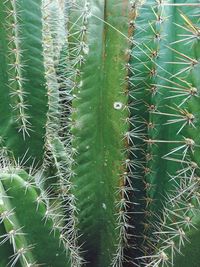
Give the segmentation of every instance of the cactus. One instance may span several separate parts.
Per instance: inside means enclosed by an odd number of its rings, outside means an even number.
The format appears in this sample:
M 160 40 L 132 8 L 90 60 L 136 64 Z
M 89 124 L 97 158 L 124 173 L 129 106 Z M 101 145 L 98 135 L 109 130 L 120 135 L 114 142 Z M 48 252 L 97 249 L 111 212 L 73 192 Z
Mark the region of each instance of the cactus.
M 0 208 L 2 225 L 6 232 L 1 237 L 1 245 L 9 241 L 12 247 L 13 252 L 9 255 L 10 261 L 10 265 L 13 266 L 20 261 L 21 266 L 38 266 L 37 263 L 44 263 L 49 266 L 70 266 L 66 259 L 66 253 L 67 249 L 61 241 L 60 238 L 59 224 L 62 225 L 60 221 L 63 218 L 55 211 L 60 207 L 53 203 L 50 205 L 45 197 L 45 193 L 42 189 L 42 179 L 36 183 L 33 178 L 25 172 L 21 170 L 5 168 L 1 170 L 1 204 Z M 27 210 L 25 217 L 24 215 L 24 210 Z
M 53 40 L 46 25 L 45 11 L 50 10 L 44 8 L 45 2 L 39 1 L 12 1 L 1 1 L 0 5 L 1 35 L 0 40 L 1 74 L 1 127 L 0 131 L 1 141 L 1 165 L 1 183 L 0 187 L 1 205 L 0 211 L 1 233 L 1 266 L 40 266 L 44 264 L 48 266 L 70 266 L 69 246 L 64 233 L 66 229 L 63 216 L 61 212 L 63 208 L 61 198 L 59 202 L 54 195 L 50 196 L 51 188 L 45 182 L 46 173 L 50 173 L 47 163 L 50 156 L 46 147 L 52 145 L 51 134 L 50 128 L 54 122 L 50 115 L 54 112 L 51 107 L 52 97 L 50 93 L 56 88 L 56 79 L 53 60 L 49 58 L 45 48 L 49 45 L 53 49 Z
M 182 3 L 175 0 L 137 0 L 133 1 L 113 0 L 62 0 L 2 0 L 0 4 L 0 94 L 0 266 L 23 267 L 39 266 L 58 267 L 126 267 L 135 266 L 158 267 L 199 267 L 200 207 L 199 149 L 200 143 L 198 132 L 199 128 L 200 40 L 199 0 L 187 0 Z
M 145 208 L 142 218 L 143 222 L 143 233 L 138 242 L 144 254 L 138 257 L 144 261 L 144 266 L 198 266 L 199 259 L 195 255 L 191 256 L 191 250 L 198 246 L 196 241 L 187 244 L 189 236 L 199 233 L 199 189 L 198 176 L 199 163 L 198 152 L 199 148 L 198 127 L 198 89 L 199 83 L 198 79 L 200 48 L 199 44 L 198 21 L 196 17 L 196 10 L 190 0 L 182 6 L 168 0 L 169 6 L 162 4 L 156 5 L 154 0 L 148 2 L 154 7 L 150 9 L 144 5 L 139 8 L 141 14 L 135 21 L 135 46 L 132 53 L 132 61 L 134 74 L 131 80 L 133 87 L 132 94 L 140 107 L 137 112 L 138 122 L 135 127 L 140 127 L 143 120 L 143 140 L 135 141 L 142 150 L 137 153 L 143 156 L 141 167 L 137 171 L 138 175 L 143 178 L 146 194 L 143 198 L 144 202 L 142 206 L 138 208 L 138 212 Z M 187 256 L 180 256 L 181 252 Z M 137 229 L 141 229 L 140 224 Z M 148 17 L 150 20 L 143 19 Z M 138 43 L 143 45 L 137 46 Z

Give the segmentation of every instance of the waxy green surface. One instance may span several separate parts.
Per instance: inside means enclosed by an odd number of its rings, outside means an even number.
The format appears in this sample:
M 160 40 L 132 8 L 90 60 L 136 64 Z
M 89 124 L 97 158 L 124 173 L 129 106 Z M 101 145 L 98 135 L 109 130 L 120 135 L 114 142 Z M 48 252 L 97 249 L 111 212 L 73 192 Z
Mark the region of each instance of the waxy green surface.
M 88 52 L 85 56 L 85 63 L 79 68 L 82 73 L 80 80 L 81 84 L 80 88 L 75 89 L 76 98 L 71 105 L 76 110 L 72 116 L 75 126 L 72 130 L 74 137 L 73 147 L 77 149 L 77 155 L 75 159 L 74 171 L 76 175 L 72 179 L 74 186 L 73 194 L 76 196 L 78 226 L 81 235 L 80 240 L 83 244 L 83 250 L 86 250 L 86 259 L 90 261 L 89 266 L 98 266 L 105 267 L 110 265 L 118 243 L 118 238 L 119 232 L 116 214 L 117 212 L 116 203 L 121 198 L 117 191 L 121 183 L 121 177 L 124 171 L 123 163 L 127 157 L 124 153 L 125 147 L 124 135 L 129 127 L 126 123 L 127 113 L 125 106 L 127 102 L 127 96 L 125 95 L 126 85 L 125 79 L 126 75 L 125 65 L 128 61 L 127 50 L 129 47 L 128 39 L 123 37 L 128 35 L 128 24 L 129 8 L 128 1 L 90 1 L 91 12 L 86 27 L 85 41 L 88 48 Z M 75 21 L 78 15 L 72 20 Z

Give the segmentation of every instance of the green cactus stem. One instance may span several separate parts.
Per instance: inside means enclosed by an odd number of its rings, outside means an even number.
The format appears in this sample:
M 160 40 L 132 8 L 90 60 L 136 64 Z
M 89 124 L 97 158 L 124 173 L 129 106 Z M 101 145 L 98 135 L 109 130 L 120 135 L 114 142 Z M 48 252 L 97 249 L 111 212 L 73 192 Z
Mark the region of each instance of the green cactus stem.
M 133 48 L 131 65 L 135 76 L 131 79 L 132 85 L 132 97 L 136 98 L 140 107 L 136 112 L 140 127 L 143 120 L 143 136 L 143 142 L 136 136 L 135 142 L 141 149 L 141 154 L 145 150 L 141 163 L 144 162 L 138 172 L 144 186 L 139 193 L 141 204 L 136 212 L 143 211 L 135 232 L 141 231 L 141 223 L 143 228 L 143 233 L 139 235 L 138 242 L 142 255 L 138 257 L 144 261 L 140 263 L 146 266 L 198 266 L 198 256 L 194 256 L 190 262 L 185 261 L 181 252 L 197 248 L 197 242 L 188 243 L 188 238 L 195 231 L 198 236 L 199 229 L 199 205 L 198 194 L 199 190 L 198 179 L 199 160 L 198 155 L 199 146 L 198 129 L 198 86 L 199 56 L 198 22 L 195 18 L 196 10 L 190 5 L 191 1 L 184 5 L 173 6 L 175 1 L 168 1 L 168 5 L 155 1 L 147 1 L 140 9 L 138 17 L 135 22 L 135 41 L 140 45 Z M 138 189 L 142 185 L 139 181 Z M 146 195 L 142 196 L 145 189 Z M 146 90 L 146 98 L 143 97 Z M 150 10 L 149 5 L 153 6 Z
M 1 23 L 0 32 L 1 52 L 0 50 L 1 63 L 1 73 L 0 77 L 1 91 L 1 114 L 7 114 L 0 117 L 0 135 L 3 139 L 6 145 L 14 154 L 16 158 L 20 158 L 27 150 L 30 157 L 37 158 L 37 161 L 41 161 L 43 152 L 45 130 L 44 126 L 46 120 L 47 102 L 45 86 L 43 50 L 42 49 L 42 23 L 41 0 L 31 1 L 18 0 L 18 1 L 11 0 L 9 1 L 1 1 L 0 6 L 0 19 Z
M 143 267 L 199 267 L 200 209 L 200 139 L 199 134 L 200 42 L 199 0 L 154 0 L 2 0 L 0 4 L 0 221 L 0 266 L 21 267 Z
M 10 265 L 14 266 L 20 262 L 21 266 L 39 266 L 40 264 L 44 264 L 48 266 L 70 266 L 70 262 L 66 255 L 70 256 L 67 251 L 67 245 L 62 242 L 61 235 L 59 230 L 62 225 L 62 218 L 56 211 L 59 207 L 54 203 L 50 204 L 45 196 L 45 190 L 42 191 L 42 179 L 36 182 L 33 177 L 32 177 L 22 170 L 12 169 L 10 168 L 1 170 L 1 198 L 0 211 L 1 225 L 5 226 L 6 233 L 2 234 L 0 238 L 1 245 L 9 241 L 12 246 L 13 252 L 7 260 L 10 261 Z M 41 191 L 35 187 L 41 187 Z
M 126 166 L 127 154 L 126 150 L 127 142 L 125 134 L 128 130 L 127 87 L 126 77 L 128 73 L 126 67 L 129 57 L 131 31 L 128 25 L 132 15 L 130 6 L 127 1 L 98 1 L 86 1 L 84 5 L 78 0 L 69 15 L 69 58 L 73 72 L 71 80 L 74 85 L 72 92 L 73 96 L 71 122 L 72 146 L 77 153 L 74 157 L 75 163 L 72 167 L 73 174 L 71 179 L 73 186 L 71 191 L 75 197 L 77 208 L 76 216 L 80 237 L 80 243 L 85 251 L 86 260 L 90 262 L 88 266 L 121 266 L 124 259 L 124 248 L 127 244 L 127 218 L 125 193 L 127 184 Z

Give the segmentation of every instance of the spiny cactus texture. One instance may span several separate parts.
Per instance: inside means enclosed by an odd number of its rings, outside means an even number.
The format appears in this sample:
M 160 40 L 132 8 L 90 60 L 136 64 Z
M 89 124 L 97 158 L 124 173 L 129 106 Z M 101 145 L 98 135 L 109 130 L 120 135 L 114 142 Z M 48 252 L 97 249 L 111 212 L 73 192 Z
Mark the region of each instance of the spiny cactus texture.
M 135 267 L 200 267 L 200 262 L 200 116 L 200 0 L 134 0 L 1 0 L 0 5 L 0 267 Z

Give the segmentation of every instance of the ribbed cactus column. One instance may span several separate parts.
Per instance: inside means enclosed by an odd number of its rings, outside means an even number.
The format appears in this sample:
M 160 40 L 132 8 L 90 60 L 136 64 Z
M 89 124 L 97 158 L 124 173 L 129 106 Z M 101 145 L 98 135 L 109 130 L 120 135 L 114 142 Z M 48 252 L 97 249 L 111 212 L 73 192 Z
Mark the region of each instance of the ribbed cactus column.
M 16 158 L 22 158 L 26 151 L 29 156 L 36 159 L 41 162 L 43 152 L 45 129 L 44 127 L 46 119 L 47 101 L 45 86 L 43 51 L 42 48 L 42 24 L 41 1 L 10 0 L 8 1 L 1 1 L 0 6 L 0 55 L 1 59 L 0 73 L 1 100 L 0 111 L 0 135 L 3 140 L 3 145 L 12 151 Z
M 200 44 L 199 0 L 187 0 L 183 2 L 176 0 L 54 0 L 2 0 L 0 6 L 0 266 L 22 267 L 46 266 L 51 267 L 130 267 L 134 266 L 157 267 L 199 267 L 200 210 L 200 140 L 199 136 Z
M 170 142 L 164 142 L 164 145 L 158 141 L 169 138 L 169 128 L 164 129 L 162 124 L 165 123 L 165 118 L 161 116 L 155 117 L 153 114 L 163 108 L 167 108 L 165 104 L 168 92 L 158 85 L 158 81 L 163 77 L 170 75 L 171 66 L 164 61 L 168 60 L 172 60 L 172 53 L 166 49 L 165 45 L 171 41 L 172 34 L 168 36 L 167 29 L 171 29 L 174 7 L 166 7 L 161 3 L 157 3 L 157 1 L 149 1 L 137 9 L 138 16 L 135 22 L 135 31 L 134 36 L 136 44 L 133 48 L 131 63 L 132 70 L 134 74 L 131 79 L 130 88 L 132 98 L 135 97 L 135 101 L 133 101 L 135 108 L 132 113 L 135 120 L 135 125 L 133 129 L 134 136 L 133 140 L 136 147 L 136 154 L 132 160 L 138 161 L 138 167 L 134 172 L 137 179 L 133 181 L 135 186 L 138 189 L 133 200 L 137 201 L 139 205 L 136 205 L 133 211 L 137 216 L 135 219 L 135 231 L 136 239 L 141 255 L 149 255 L 152 249 L 152 231 L 154 231 L 152 223 L 155 221 L 154 212 L 158 212 L 162 210 L 163 198 L 170 183 L 168 183 L 169 178 L 167 173 L 168 165 L 172 170 L 172 163 L 163 160 L 162 156 L 167 153 Z M 164 88 L 166 81 L 161 80 Z M 154 138 L 158 143 L 154 144 Z M 139 253 L 135 252 L 136 256 Z
M 85 254 L 86 261 L 89 261 L 88 266 L 122 266 L 124 259 L 124 248 L 127 244 L 127 230 L 129 226 L 127 220 L 127 214 L 125 210 L 127 206 L 126 197 L 127 176 L 126 172 L 127 154 L 126 149 L 128 144 L 126 134 L 129 128 L 127 102 L 128 102 L 126 77 L 128 72 L 126 66 L 129 59 L 131 42 L 129 40 L 131 33 L 129 26 L 132 11 L 128 1 L 95 1 L 77 1 L 72 7 L 69 16 L 69 55 L 73 71 L 72 76 L 73 94 L 71 122 L 72 145 L 76 152 L 74 158 L 75 162 L 72 168 L 74 174 L 71 179 L 74 185 L 71 191 L 74 195 L 77 208 L 76 216 L 77 222 L 76 224 L 80 231 L 80 243 Z
M 57 181 L 66 182 L 63 161 L 67 167 L 65 151 L 58 135 L 60 118 L 59 107 L 59 88 L 54 67 L 56 63 L 53 59 L 58 57 L 60 46 L 57 42 L 53 43 L 55 31 L 51 28 L 49 14 L 49 5 L 43 1 L 17 1 L 11 0 L 0 2 L 0 16 L 1 20 L 0 37 L 1 76 L 0 74 L 1 92 L 0 118 L 1 122 L 0 132 L 1 138 L 0 160 L 1 188 L 0 226 L 1 238 L 0 242 L 1 266 L 38 266 L 42 264 L 49 266 L 71 266 L 66 229 L 66 221 L 63 214 L 62 199 L 58 198 L 56 193 L 52 194 L 52 188 L 48 187 L 45 178 L 48 170 L 48 174 L 58 177 Z M 25 165 L 29 173 L 36 172 L 35 166 L 40 167 L 43 159 L 43 170 L 37 172 L 36 177 L 32 177 L 24 172 L 17 170 L 20 165 Z M 13 164 L 9 157 L 18 164 Z M 38 181 L 38 176 L 45 177 Z M 56 49 L 56 55 L 53 54 Z
M 199 111 L 198 98 L 199 74 L 199 56 L 200 51 L 199 34 L 199 23 L 196 17 L 197 11 L 194 1 L 186 1 L 183 5 L 179 2 L 173 1 L 147 1 L 141 8 L 141 12 L 136 22 L 135 41 L 140 45 L 133 49 L 133 69 L 137 75 L 133 76 L 133 82 L 134 86 L 132 95 L 135 96 L 138 90 L 139 94 L 137 98 L 146 108 L 146 115 L 141 113 L 141 107 L 137 113 L 141 114 L 139 119 L 142 128 L 142 120 L 145 118 L 147 127 L 143 129 L 143 143 L 139 141 L 141 151 L 145 150 L 146 161 L 143 162 L 144 174 L 140 175 L 145 185 L 140 191 L 140 196 L 146 189 L 146 194 L 139 201 L 144 209 L 143 214 L 145 215 L 140 223 L 143 224 L 142 242 L 140 243 L 142 254 L 143 266 L 198 266 L 199 256 L 194 252 L 192 259 L 190 253 L 198 248 L 198 242 L 194 235 L 199 236 L 199 156 L 198 119 L 196 115 Z M 150 92 L 150 96 L 145 99 L 140 95 L 146 91 Z M 181 253 L 189 256 L 185 258 Z
M 134 194 L 131 194 L 130 201 L 135 204 L 131 206 L 132 215 L 131 220 L 134 226 L 132 230 L 133 237 L 131 241 L 135 246 L 135 250 L 129 249 L 130 257 L 135 258 L 145 254 L 149 252 L 150 247 L 148 243 L 148 231 L 151 226 L 148 222 L 148 218 L 152 216 L 149 208 L 154 201 L 149 194 L 153 187 L 153 183 L 148 182 L 148 175 L 154 175 L 154 171 L 151 170 L 151 164 L 153 159 L 153 155 L 146 142 L 151 135 L 156 131 L 156 126 L 152 120 L 150 113 L 156 109 L 155 99 L 158 92 L 154 82 L 157 69 L 156 63 L 159 56 L 160 38 L 159 32 L 157 33 L 156 26 L 160 26 L 160 22 L 156 16 L 156 12 L 158 8 L 155 1 L 148 1 L 146 4 L 142 5 L 140 1 L 136 1 L 135 8 L 137 17 L 132 23 L 134 30 L 133 41 L 134 39 L 131 56 L 129 64 L 130 68 L 129 87 L 130 97 L 131 119 L 131 138 L 132 150 L 131 159 L 133 163 L 131 168 L 133 174 L 132 185 L 134 189 Z

